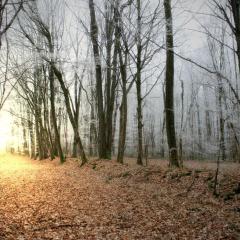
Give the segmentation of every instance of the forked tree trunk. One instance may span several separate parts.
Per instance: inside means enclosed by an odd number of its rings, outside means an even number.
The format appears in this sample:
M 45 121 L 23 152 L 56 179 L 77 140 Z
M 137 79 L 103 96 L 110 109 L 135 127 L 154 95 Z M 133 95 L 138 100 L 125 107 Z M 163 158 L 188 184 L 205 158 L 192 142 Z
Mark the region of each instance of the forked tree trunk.
M 60 162 L 63 163 L 65 162 L 65 158 L 63 153 L 61 143 L 60 136 L 57 124 L 57 121 L 55 109 L 55 94 L 54 89 L 55 91 L 54 84 L 54 72 L 52 66 L 50 66 L 49 74 L 50 88 L 50 99 L 51 111 L 52 123 L 54 128 L 55 142 L 59 158 L 60 158 Z
M 123 163 L 125 148 L 126 137 L 127 123 L 127 112 L 128 108 L 127 103 L 127 71 L 126 67 L 128 56 L 128 54 L 126 50 L 124 53 L 124 60 L 123 57 L 123 53 L 120 42 L 120 38 L 122 35 L 120 24 L 121 18 L 121 16 L 119 12 L 119 2 L 118 0 L 116 5 L 115 12 L 115 22 L 116 26 L 115 37 L 115 50 L 117 51 L 119 59 L 120 68 L 121 84 L 120 84 L 122 88 L 122 96 L 120 108 L 119 130 L 118 151 L 117 156 L 117 160 L 119 163 Z
M 96 80 L 96 88 L 98 119 L 98 148 L 99 158 L 103 158 L 104 159 L 108 158 L 107 153 L 106 134 L 105 115 L 104 110 L 103 103 L 102 78 L 102 73 L 101 60 L 99 51 L 98 40 L 98 26 L 96 20 L 94 3 L 93 0 L 89 0 L 90 20 L 91 18 L 90 29 L 90 33 L 93 49 L 94 58 L 95 62 Z
M 112 71 L 111 80 L 110 97 L 107 101 L 107 108 L 106 127 L 106 137 L 107 151 L 108 159 L 111 159 L 113 142 L 114 128 L 113 124 L 114 116 L 114 108 L 116 96 L 117 76 L 117 47 L 115 43 L 114 50 L 112 65 L 111 66 L 113 70 Z
M 83 164 L 87 163 L 87 159 L 79 133 L 78 128 L 78 123 L 75 122 L 74 116 L 71 108 L 70 97 L 69 91 L 65 85 L 62 75 L 62 74 L 57 68 L 54 63 L 51 63 L 51 67 L 53 68 L 54 73 L 56 76 L 58 80 L 60 85 L 63 92 L 64 97 L 66 106 L 66 108 L 70 122 L 73 128 L 74 134 L 76 138 L 77 144 L 80 152 L 80 156 L 82 161 L 81 165 L 85 165 Z

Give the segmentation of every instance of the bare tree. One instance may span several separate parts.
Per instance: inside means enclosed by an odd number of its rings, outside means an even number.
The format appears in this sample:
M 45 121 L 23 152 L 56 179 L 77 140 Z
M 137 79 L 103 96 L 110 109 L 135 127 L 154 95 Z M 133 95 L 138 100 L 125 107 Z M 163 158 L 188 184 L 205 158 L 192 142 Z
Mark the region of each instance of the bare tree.
M 47 47 L 47 51 L 50 55 L 43 54 L 42 50 L 39 46 L 35 40 L 24 28 L 20 23 L 20 26 L 23 34 L 37 51 L 42 59 L 47 63 L 48 63 L 51 70 L 58 81 L 64 96 L 67 111 L 69 119 L 73 128 L 74 133 L 76 136 L 76 140 L 79 148 L 82 164 L 86 164 L 87 160 L 80 135 L 78 129 L 78 124 L 75 120 L 71 102 L 72 102 L 68 87 L 65 84 L 62 72 L 60 68 L 57 64 L 55 59 L 53 58 L 52 49 L 53 38 L 52 34 L 49 29 L 48 25 L 44 23 L 39 14 L 36 5 L 28 5 L 30 13 L 27 13 L 29 18 L 32 22 L 37 31 L 46 41 Z M 54 127 L 55 131 L 58 129 Z M 59 137 L 59 144 L 60 142 L 60 135 Z
M 223 1 L 226 3 L 224 4 L 220 1 L 212 0 L 214 4 L 217 8 L 219 11 L 219 13 L 215 11 L 216 16 L 220 19 L 225 21 L 227 23 L 231 30 L 235 38 L 236 43 L 237 47 L 236 52 L 238 58 L 238 62 L 239 72 L 240 74 L 240 1 L 238 0 L 231 0 Z
M 6 1 L 0 0 L 0 49 L 2 45 L 2 38 L 3 36 L 8 30 L 12 25 L 14 21 L 17 17 L 20 11 L 22 10 L 24 2 L 26 2 L 26 0 L 4 0 Z
M 0 48 L 1 50 L 3 37 L 5 36 L 6 44 L 6 54 L 5 69 L 4 80 L 0 82 L 0 111 L 3 107 L 3 106 L 11 93 L 15 84 L 12 84 L 12 87 L 8 88 L 7 84 L 9 81 L 8 77 L 9 53 L 9 49 L 10 47 L 9 42 L 7 36 L 7 32 L 10 28 L 14 22 L 22 8 L 23 8 L 24 0 L 20 0 L 16 1 L 12 0 L 0 0 Z
M 106 56 L 106 77 L 104 80 L 104 73 L 102 65 L 102 56 L 105 49 L 99 45 L 99 27 L 96 19 L 95 4 L 93 0 L 89 0 L 90 20 L 90 34 L 93 50 L 95 65 L 96 87 L 97 106 L 98 124 L 98 150 L 100 158 L 104 158 L 111 159 L 112 148 L 113 130 L 113 117 L 115 100 L 116 96 L 117 78 L 117 53 L 115 41 L 113 37 L 115 34 L 114 12 L 115 6 L 114 8 L 115 1 L 105 1 L 105 26 L 104 30 L 102 30 L 105 35 L 106 42 L 105 46 Z

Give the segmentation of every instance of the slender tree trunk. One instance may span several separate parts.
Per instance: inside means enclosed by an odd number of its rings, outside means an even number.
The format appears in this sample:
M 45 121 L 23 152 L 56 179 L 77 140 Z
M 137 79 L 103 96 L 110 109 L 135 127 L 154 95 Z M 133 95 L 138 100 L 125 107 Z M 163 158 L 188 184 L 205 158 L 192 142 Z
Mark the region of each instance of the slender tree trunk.
M 76 73 L 75 76 L 75 84 L 74 89 L 75 97 L 74 95 L 75 101 L 75 111 L 73 111 L 73 114 L 74 120 L 76 124 L 77 129 L 79 129 L 78 122 L 79 124 L 79 118 L 80 102 L 80 92 L 79 92 L 78 93 L 78 88 L 79 90 L 80 91 L 82 91 L 78 87 L 78 81 Z M 72 154 L 73 159 L 74 158 L 77 158 L 78 153 L 77 142 L 77 137 L 74 131 L 73 145 Z
M 232 131 L 233 136 L 234 140 L 234 145 L 236 146 L 236 150 L 234 154 L 233 153 L 233 158 L 237 160 L 240 164 L 240 141 L 239 141 L 237 133 L 235 128 L 232 122 L 230 121 L 228 124 L 228 126 Z
M 107 150 L 108 158 L 111 159 L 112 150 L 113 140 L 113 118 L 115 101 L 116 95 L 117 77 L 117 47 L 116 42 L 114 46 L 114 51 L 112 64 L 113 72 L 112 70 L 110 92 L 110 97 L 107 102 L 107 116 L 106 121 L 107 119 L 106 126 L 107 126 L 106 131 L 107 129 L 106 136 Z
M 183 125 L 184 109 L 184 82 L 181 80 L 180 79 L 181 83 L 181 91 L 182 89 L 181 94 L 181 124 L 180 129 L 179 146 L 179 164 L 182 168 L 183 166 L 183 141 L 182 137 L 183 133 Z
M 223 115 L 223 105 L 222 107 L 224 91 L 223 86 L 222 79 L 219 78 L 218 81 L 218 102 L 219 120 L 219 131 L 220 135 L 219 139 L 220 145 L 219 143 L 220 151 L 220 159 L 224 161 L 226 159 L 225 144 L 225 121 Z
M 45 110 L 44 109 L 45 114 L 44 112 L 46 124 L 46 129 L 49 141 L 48 139 L 48 141 L 50 144 L 50 157 L 52 161 L 55 157 L 54 151 L 55 149 L 52 135 L 49 121 L 49 118 L 47 106 L 44 106 Z
M 204 101 L 206 110 L 205 111 L 205 115 L 206 129 L 206 133 L 207 139 L 205 139 L 209 142 L 211 139 L 212 133 L 211 118 L 209 108 L 209 104 L 207 92 L 207 89 L 204 89 L 205 97 Z
M 120 117 L 119 130 L 119 134 L 118 151 L 117 160 L 119 163 L 123 163 L 124 154 L 125 150 L 126 133 L 127 125 L 127 99 L 126 86 L 123 85 L 123 93 L 122 100 L 120 108 Z
M 77 156 L 77 140 L 75 134 L 74 135 L 73 141 L 72 154 L 72 158 L 76 158 Z
M 106 128 L 106 146 L 107 158 L 111 160 L 112 146 L 112 127 L 113 121 L 112 121 L 114 105 L 114 96 L 111 94 L 115 95 L 115 91 L 112 91 L 111 87 L 115 88 L 114 87 L 116 76 L 116 66 L 113 66 L 112 61 L 112 56 L 113 36 L 113 32 L 114 26 L 112 16 L 112 3 L 110 0 L 109 5 L 107 2 L 106 5 L 106 24 L 105 22 L 106 28 L 106 62 L 107 66 L 106 81 L 105 85 L 106 99 L 105 103 L 106 109 L 106 114 L 105 118 L 106 122 L 105 124 Z M 114 64 L 116 61 L 116 51 L 114 48 L 114 53 L 113 60 Z
M 24 107 L 21 103 L 20 105 L 20 109 L 21 119 L 22 135 L 23 139 L 23 143 L 22 148 L 24 156 L 25 155 L 29 155 L 28 144 L 27 137 L 27 133 L 25 121 L 23 119 L 23 115 Z
M 35 159 L 39 158 L 39 160 L 42 160 L 44 157 L 43 156 L 42 143 L 40 131 L 38 116 L 39 115 L 35 113 L 35 124 L 36 128 L 35 126 L 36 136 L 36 154 Z
M 42 113 L 40 109 L 39 110 L 39 126 L 41 143 L 42 155 L 43 159 L 44 159 L 48 158 L 49 154 L 48 156 L 49 144 L 47 134 L 46 128 L 45 130 L 43 123 L 42 114 Z M 41 101 L 42 103 L 42 100 Z
M 65 158 L 63 153 L 61 143 L 60 136 L 57 124 L 56 114 L 55 109 L 55 94 L 54 89 L 55 91 L 54 84 L 54 72 L 52 68 L 52 66 L 50 66 L 49 74 L 50 88 L 50 96 L 51 112 L 53 127 L 54 127 L 55 143 L 57 148 L 59 159 L 60 157 L 60 162 L 63 163 L 65 162 Z
M 32 116 L 29 110 L 27 111 L 28 115 L 28 127 L 29 131 L 30 145 L 30 158 L 33 159 L 35 158 L 35 140 L 34 131 L 33 127 Z
M 164 134 L 165 136 L 164 132 L 166 123 L 165 111 L 164 110 L 163 117 L 163 121 L 161 131 L 161 141 L 160 154 L 161 158 L 164 158 L 165 156 L 164 140 Z
M 89 155 L 91 156 L 95 156 L 97 151 L 96 149 L 97 137 L 96 121 L 95 110 L 95 100 L 94 93 L 95 93 L 93 85 L 93 74 L 91 70 L 90 72 L 90 84 L 91 88 L 90 90 L 91 94 L 91 98 L 90 115 L 90 138 Z
M 94 112 L 92 105 L 91 107 L 91 113 L 90 128 L 90 139 L 89 154 L 90 156 L 94 156 L 94 154 L 96 151 L 94 150 L 96 146 L 95 147 L 96 133 L 95 125 Z
M 64 116 L 64 130 L 65 146 L 65 155 L 68 156 L 69 154 L 69 142 L 68 127 L 68 119 L 65 111 Z
M 171 4 L 171 0 L 164 0 L 164 5 L 166 25 L 166 44 L 167 48 L 166 53 L 166 81 L 165 100 L 166 122 L 166 127 L 167 135 L 169 150 L 169 165 L 172 167 L 179 167 L 177 148 L 176 139 L 175 129 L 174 110 L 174 64 L 173 41 L 173 36 L 172 17 Z
M 115 146 L 114 141 L 115 143 L 114 139 L 115 141 L 116 128 L 117 118 L 117 114 L 119 107 L 118 99 L 118 95 L 117 94 L 115 101 L 115 106 L 113 118 L 113 129 L 112 133 L 113 131 L 112 136 L 112 154 L 115 155 Z
M 202 130 L 201 123 L 200 112 L 199 105 L 198 102 L 196 105 L 197 109 L 197 115 L 198 131 L 198 140 L 199 138 L 198 144 L 198 148 L 199 154 L 198 154 L 201 159 L 202 157 L 203 150 L 202 137 Z
M 127 82 L 126 75 L 126 67 L 124 63 L 123 62 L 121 54 L 119 52 L 120 60 L 120 68 L 122 79 L 122 98 L 120 107 L 119 132 L 118 152 L 117 156 L 117 160 L 119 163 L 123 163 L 125 148 L 126 137 L 127 123 L 127 90 L 126 86 Z
M 43 103 L 43 110 L 44 126 L 46 130 L 48 146 L 50 153 L 50 157 L 52 161 L 55 157 L 55 152 L 54 154 L 55 147 L 53 142 L 53 138 L 50 125 L 50 122 L 51 116 L 49 120 L 49 101 L 48 103 L 49 98 L 48 94 L 49 84 L 49 80 L 47 77 L 46 70 L 43 64 L 42 71 L 43 69 L 44 82 L 44 86 L 42 91 Z
M 118 10 L 119 5 L 119 1 L 117 1 L 117 5 L 115 9 L 115 22 L 116 26 L 115 37 L 115 50 L 117 50 L 119 59 L 120 69 L 121 80 L 122 94 L 121 104 L 120 107 L 119 132 L 118 147 L 117 160 L 119 163 L 123 163 L 125 148 L 126 137 L 127 125 L 127 112 L 128 108 L 127 103 L 127 71 L 126 67 L 128 56 L 128 50 L 124 51 L 124 60 L 123 57 L 123 53 L 120 42 L 120 38 L 122 35 L 120 24 L 121 16 L 119 13 L 119 8 Z
M 76 139 L 80 153 L 80 156 L 82 161 L 81 165 L 85 164 L 87 162 L 87 158 L 85 154 L 84 148 L 79 133 L 78 127 L 78 123 L 76 123 L 74 117 L 71 107 L 69 92 L 65 85 L 62 75 L 62 74 L 56 67 L 54 63 L 51 63 L 51 67 L 53 68 L 54 73 L 56 76 L 60 84 L 61 88 L 63 92 L 64 97 L 67 111 L 69 119 L 73 128 L 74 133 L 76 137 Z
M 236 45 L 237 43 L 237 49 L 236 53 L 238 58 L 238 65 L 239 75 L 240 73 L 240 0 L 229 0 L 229 9 L 231 8 L 233 19 L 235 25 L 234 28 L 228 20 L 227 22 L 232 30 L 234 35 L 235 35 Z M 227 13 L 226 16 L 224 15 L 225 18 L 227 15 Z M 225 14 L 226 13 L 225 11 L 224 9 Z
M 138 149 L 137 164 L 142 165 L 143 165 L 143 129 L 142 104 L 142 96 L 141 91 L 142 83 L 141 85 L 142 78 L 141 80 L 142 60 L 142 52 L 141 33 L 142 33 L 141 28 L 141 0 L 137 0 L 137 16 L 138 14 L 137 21 L 137 69 L 136 83 L 137 97 L 137 114 L 138 142 Z
M 138 149 L 137 164 L 142 165 L 143 163 L 143 127 L 142 118 L 143 120 L 142 113 L 142 106 L 141 89 L 141 84 L 139 79 L 138 78 L 140 78 L 140 74 L 137 78 L 137 112 L 137 119 L 138 137 Z

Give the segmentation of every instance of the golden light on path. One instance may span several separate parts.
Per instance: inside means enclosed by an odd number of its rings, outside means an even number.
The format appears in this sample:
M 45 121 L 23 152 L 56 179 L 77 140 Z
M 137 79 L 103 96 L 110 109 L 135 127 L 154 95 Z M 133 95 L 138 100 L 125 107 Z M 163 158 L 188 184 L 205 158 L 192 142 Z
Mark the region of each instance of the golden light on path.
M 1 153 L 0 156 L 0 175 L 3 176 L 3 175 L 6 176 L 6 175 L 10 176 L 14 175 L 17 170 L 19 172 L 17 173 L 24 175 L 24 171 L 27 169 L 31 169 L 32 166 L 31 165 L 26 159 L 20 156 L 13 155 L 4 153 Z

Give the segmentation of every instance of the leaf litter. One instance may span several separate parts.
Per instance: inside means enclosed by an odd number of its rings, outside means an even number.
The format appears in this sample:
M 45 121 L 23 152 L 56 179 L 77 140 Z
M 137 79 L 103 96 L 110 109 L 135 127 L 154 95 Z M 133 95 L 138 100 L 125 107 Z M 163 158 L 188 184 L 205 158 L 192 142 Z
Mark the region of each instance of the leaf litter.
M 239 167 L 234 168 L 235 171 L 221 172 L 218 189 L 219 193 L 218 197 L 213 196 L 212 183 L 214 176 L 214 172 L 211 168 L 203 170 L 187 168 L 180 170 L 169 169 L 160 165 L 156 166 L 142 167 L 131 164 L 120 165 L 114 161 L 102 160 L 92 160 L 86 165 L 80 168 L 78 162 L 74 159 L 69 159 L 65 164 L 60 165 L 57 159 L 53 161 L 46 160 L 42 161 L 30 160 L 26 158 L 17 156 L 5 156 L 0 159 L 0 240 L 33 240 L 52 239 L 56 240 L 85 239 L 167 239 L 240 239 L 240 196 L 238 190 L 240 180 Z

